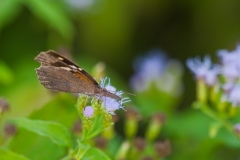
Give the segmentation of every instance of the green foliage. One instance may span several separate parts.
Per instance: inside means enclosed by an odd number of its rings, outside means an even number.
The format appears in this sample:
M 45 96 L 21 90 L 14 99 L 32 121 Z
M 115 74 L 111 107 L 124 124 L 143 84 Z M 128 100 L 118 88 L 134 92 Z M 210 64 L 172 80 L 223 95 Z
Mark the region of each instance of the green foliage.
M 51 27 L 52 27 L 62 35 L 62 37 L 68 41 L 70 41 L 72 40 L 73 32 L 73 26 L 66 15 L 65 11 L 64 10 L 61 6 L 61 3 L 47 0 L 40 0 L 42 1 L 34 0 L 24 0 L 25 2 L 25 3 L 36 16 L 40 18 Z
M 132 73 L 131 67 L 133 58 L 156 46 L 163 49 L 173 57 L 184 62 L 189 55 L 196 54 L 214 53 L 216 49 L 227 48 L 233 49 L 239 36 L 239 1 L 220 1 L 216 3 L 209 1 L 164 1 L 153 0 L 148 2 L 140 1 L 95 1 L 87 7 L 76 5 L 72 7 L 67 0 L 0 0 L 0 96 L 9 101 L 10 110 L 0 115 L 0 160 L 72 160 L 77 154 L 84 160 L 101 159 L 106 160 L 119 158 L 117 154 L 122 153 L 121 157 L 132 157 L 128 159 L 140 159 L 146 156 L 156 154 L 154 147 L 159 140 L 168 139 L 172 147 L 172 153 L 165 159 L 172 160 L 184 160 L 188 159 L 201 160 L 211 159 L 215 160 L 238 159 L 240 146 L 239 137 L 234 133 L 233 124 L 240 123 L 240 114 L 234 112 L 230 117 L 230 112 L 225 105 L 218 106 L 197 102 L 193 103 L 193 107 L 188 106 L 194 101 L 195 93 L 192 77 L 188 73 L 184 75 L 185 93 L 176 96 L 174 93 L 182 83 L 182 76 L 175 72 L 177 68 L 172 68 L 167 72 L 177 79 L 177 84 L 170 93 L 158 90 L 155 84 L 149 87 L 147 91 L 139 93 L 133 93 L 128 85 L 129 78 Z M 93 119 L 84 119 L 83 115 L 75 108 L 77 99 L 69 93 L 50 92 L 40 85 L 34 70 L 39 65 L 32 60 L 39 52 L 51 49 L 55 50 L 66 46 L 74 53 L 73 58 L 79 58 L 80 66 L 90 71 L 97 62 L 104 61 L 106 66 L 103 75 L 110 77 L 113 85 L 118 89 L 137 95 L 131 97 L 132 102 L 125 106 L 125 111 L 120 110 L 116 112 L 119 120 L 112 125 L 112 131 L 103 134 L 105 127 L 111 124 L 103 122 L 107 116 L 101 113 Z M 166 122 L 155 128 L 155 135 L 150 138 L 152 142 L 146 142 L 144 150 L 138 151 L 135 145 L 136 136 L 146 140 L 146 132 L 152 123 L 152 115 L 160 111 L 166 115 Z M 86 132 L 78 128 L 78 133 L 73 129 L 75 123 L 80 120 L 87 122 L 91 129 Z M 15 135 L 7 135 L 5 124 L 11 120 L 18 127 Z M 129 112 L 129 106 L 137 107 L 140 119 L 135 117 L 132 122 L 125 114 Z M 106 141 L 103 146 L 96 143 L 98 137 L 104 137 Z M 167 77 L 161 81 L 161 86 L 169 85 Z M 203 92 L 210 92 L 206 88 Z
M 63 126 L 59 124 L 54 122 L 50 122 L 39 120 L 32 120 L 25 118 L 16 118 L 11 120 L 11 122 L 15 124 L 17 126 L 21 128 L 23 128 L 29 131 L 31 131 L 40 135 L 41 136 L 45 136 L 51 139 L 52 141 L 60 146 L 65 147 L 71 147 L 71 139 L 69 131 Z
M 110 160 L 110 158 L 100 150 L 96 148 L 92 148 L 88 149 L 86 153 L 83 157 L 82 159 L 85 160 L 97 159 L 106 160 Z
M 1 0 L 0 5 L 0 32 L 1 30 L 1 29 L 9 23 L 16 17 L 19 12 L 20 8 L 19 6 L 20 2 L 19 0 Z
M 29 159 L 21 155 L 19 155 L 13 152 L 6 150 L 0 149 L 0 154 L 1 160 L 29 160 Z

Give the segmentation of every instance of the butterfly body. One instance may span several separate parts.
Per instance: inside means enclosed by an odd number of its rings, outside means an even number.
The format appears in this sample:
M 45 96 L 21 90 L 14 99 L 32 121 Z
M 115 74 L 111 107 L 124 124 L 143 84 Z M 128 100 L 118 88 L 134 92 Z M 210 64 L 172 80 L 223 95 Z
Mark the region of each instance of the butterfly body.
M 100 86 L 91 75 L 87 73 L 84 69 L 80 67 L 76 64 L 64 57 L 51 50 L 50 51 L 42 52 L 36 57 L 35 56 L 35 60 L 41 63 L 41 66 L 38 68 L 36 70 L 40 83 L 45 87 L 51 90 L 55 90 L 59 91 L 75 93 L 82 93 L 91 96 L 103 96 L 112 98 L 117 100 L 121 100 L 121 97 L 118 96 L 108 91 Z

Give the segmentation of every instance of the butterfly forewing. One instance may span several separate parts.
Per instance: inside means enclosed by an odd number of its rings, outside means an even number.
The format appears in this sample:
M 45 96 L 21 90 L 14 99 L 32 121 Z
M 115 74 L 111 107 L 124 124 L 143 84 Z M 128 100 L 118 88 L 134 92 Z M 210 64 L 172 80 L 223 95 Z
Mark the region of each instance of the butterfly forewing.
M 72 73 L 66 70 L 61 68 L 45 66 L 41 66 L 40 68 L 36 69 L 38 76 L 39 79 L 41 83 L 42 84 L 47 88 L 52 90 L 56 90 L 66 92 L 79 93 L 83 93 L 89 95 L 93 94 L 95 86 L 86 82 L 86 81 L 78 77 Z
M 117 100 L 121 100 L 121 97 L 118 96 L 110 92 L 105 89 L 100 87 L 99 85 L 91 75 L 87 73 L 84 69 L 80 67 L 76 64 L 64 57 L 60 55 L 59 55 L 55 52 L 50 50 L 46 52 L 42 52 L 34 59 L 42 64 L 39 68 L 36 69 L 36 70 L 38 77 L 42 85 L 49 89 L 54 90 L 66 92 L 79 93 L 90 95 L 106 96 Z
M 90 82 L 96 85 L 98 85 L 98 84 L 92 76 L 87 73 L 84 69 L 78 66 L 78 65 L 64 57 L 60 55 L 55 52 L 50 50 L 51 51 L 43 52 L 42 52 L 34 59 L 39 62 L 44 66 L 48 66 L 63 67 L 69 68 L 77 73 L 77 72 L 81 72 L 83 76 L 87 78 Z

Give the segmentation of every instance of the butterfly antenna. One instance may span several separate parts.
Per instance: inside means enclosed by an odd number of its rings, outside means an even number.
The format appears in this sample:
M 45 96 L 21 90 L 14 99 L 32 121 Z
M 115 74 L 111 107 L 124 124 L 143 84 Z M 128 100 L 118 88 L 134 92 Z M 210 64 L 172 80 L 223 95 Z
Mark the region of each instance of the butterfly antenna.
M 126 92 L 122 92 L 123 94 L 127 94 L 133 96 L 135 96 L 135 94 L 130 93 Z

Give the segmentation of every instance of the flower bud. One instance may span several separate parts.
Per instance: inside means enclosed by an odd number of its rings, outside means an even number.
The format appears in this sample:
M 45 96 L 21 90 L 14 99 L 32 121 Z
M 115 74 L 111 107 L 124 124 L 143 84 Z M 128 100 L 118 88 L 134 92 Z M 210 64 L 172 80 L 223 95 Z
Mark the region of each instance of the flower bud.
M 126 115 L 125 128 L 124 132 L 125 131 L 126 136 L 128 139 L 132 139 L 135 136 L 138 129 L 138 121 L 140 120 L 140 116 L 136 109 L 131 108 L 127 110 Z
M 146 141 L 142 138 L 141 137 L 137 137 L 136 139 L 135 137 L 134 143 L 134 147 L 140 152 L 144 150 L 146 146 Z
M 95 140 L 95 146 L 103 150 L 106 149 L 108 141 L 104 138 L 102 137 L 97 137 Z
M 6 124 L 4 127 L 4 134 L 8 137 L 9 137 L 13 136 L 16 132 L 17 129 L 15 125 L 11 124 Z
M 127 159 L 128 154 L 130 147 L 130 142 L 126 141 L 124 141 L 118 151 L 116 158 L 116 160 L 123 160 Z
M 166 119 L 164 114 L 162 113 L 158 113 L 154 115 L 153 116 L 149 124 L 148 128 L 146 132 L 146 139 L 149 141 L 154 141 L 160 133 L 162 125 L 164 124 L 165 120 Z
M 72 128 L 72 131 L 77 134 L 81 134 L 82 132 L 82 124 L 80 120 L 79 120 L 75 122 Z
M 4 98 L 0 98 L 0 114 L 1 114 L 9 110 L 9 104 Z
M 77 105 L 77 107 L 76 105 L 79 114 L 82 115 L 83 112 L 87 101 L 87 96 L 82 94 L 79 94 Z
M 196 88 L 197 94 L 197 100 L 202 101 L 200 102 L 206 103 L 207 101 L 207 86 L 204 80 L 202 79 L 198 79 L 197 82 L 197 90 Z
M 156 142 L 155 145 L 155 150 L 158 156 L 161 157 L 165 157 L 169 155 L 170 155 L 171 151 L 171 146 L 169 141 L 167 140 L 160 142 Z
M 83 112 L 83 113 L 86 119 L 87 118 L 92 118 L 94 114 L 94 109 L 90 106 L 86 106 Z

